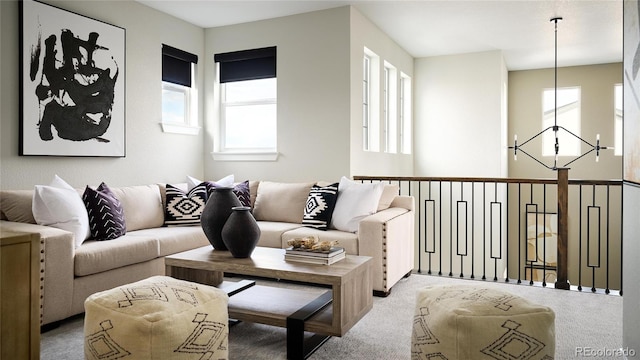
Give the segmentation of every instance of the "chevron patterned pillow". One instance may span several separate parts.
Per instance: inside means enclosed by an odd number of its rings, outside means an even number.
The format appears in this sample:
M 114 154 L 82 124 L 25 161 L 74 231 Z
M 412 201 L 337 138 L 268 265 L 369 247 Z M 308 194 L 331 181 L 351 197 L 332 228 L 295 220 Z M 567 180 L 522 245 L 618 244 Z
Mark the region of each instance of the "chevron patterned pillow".
M 91 237 L 96 240 L 110 240 L 123 236 L 126 232 L 126 226 L 124 212 L 120 202 L 103 181 L 95 190 L 87 186 L 83 194 L 83 201 L 88 212 Z

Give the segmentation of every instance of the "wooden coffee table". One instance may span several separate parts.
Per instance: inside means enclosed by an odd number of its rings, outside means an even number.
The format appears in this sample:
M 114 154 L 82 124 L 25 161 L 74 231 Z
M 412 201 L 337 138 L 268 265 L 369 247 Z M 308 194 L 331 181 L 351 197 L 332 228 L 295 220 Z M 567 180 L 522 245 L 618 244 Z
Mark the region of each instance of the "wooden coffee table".
M 330 265 L 319 265 L 284 261 L 285 249 L 257 247 L 250 258 L 235 258 L 227 251 L 214 251 L 212 247 L 207 246 L 165 257 L 166 275 L 186 280 L 217 286 L 229 293 L 229 317 L 238 320 L 259 323 L 287 328 L 287 358 L 306 358 L 331 336 L 342 336 L 372 308 L 371 257 L 348 255 L 345 259 Z M 331 288 L 318 297 L 318 293 L 290 287 L 286 288 L 257 285 L 252 281 L 240 281 L 236 283 L 222 282 L 224 272 L 252 277 L 288 280 L 310 284 L 316 284 Z M 316 333 L 311 339 L 304 341 L 304 331 Z

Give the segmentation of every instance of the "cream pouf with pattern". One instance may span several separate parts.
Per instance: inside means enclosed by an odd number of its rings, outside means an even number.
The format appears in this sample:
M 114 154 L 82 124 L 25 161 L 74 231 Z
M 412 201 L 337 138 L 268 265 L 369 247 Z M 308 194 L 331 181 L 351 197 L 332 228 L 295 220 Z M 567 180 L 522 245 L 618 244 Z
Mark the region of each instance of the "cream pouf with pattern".
M 155 276 L 147 279 L 91 295 L 85 302 L 84 334 L 85 338 L 84 345 L 85 359 L 218 359 L 228 359 L 228 297 L 225 292 L 216 288 L 163 276 Z
M 418 291 L 413 326 L 411 351 L 412 359 L 450 360 L 503 359 L 553 359 L 555 352 L 555 313 L 548 307 L 539 305 L 505 291 L 475 285 L 430 286 Z

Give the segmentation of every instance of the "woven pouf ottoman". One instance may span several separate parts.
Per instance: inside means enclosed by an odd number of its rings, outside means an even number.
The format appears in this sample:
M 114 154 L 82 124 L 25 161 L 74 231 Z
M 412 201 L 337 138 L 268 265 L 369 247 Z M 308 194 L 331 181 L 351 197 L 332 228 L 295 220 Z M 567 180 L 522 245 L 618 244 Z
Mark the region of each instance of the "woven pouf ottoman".
M 555 315 L 552 309 L 534 303 L 505 291 L 473 285 L 430 286 L 418 291 L 412 333 L 412 359 L 448 360 L 503 359 L 553 359 L 555 352 Z
M 147 279 L 91 295 L 85 302 L 84 337 L 84 347 L 85 359 L 228 359 L 228 297 L 225 292 L 216 288 L 163 276 L 155 276 Z

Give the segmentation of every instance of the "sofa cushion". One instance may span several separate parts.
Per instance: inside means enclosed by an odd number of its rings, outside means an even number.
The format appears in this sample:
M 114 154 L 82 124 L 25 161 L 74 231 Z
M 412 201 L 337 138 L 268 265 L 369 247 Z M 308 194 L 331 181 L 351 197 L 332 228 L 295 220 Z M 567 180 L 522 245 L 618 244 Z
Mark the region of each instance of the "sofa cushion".
M 87 186 L 85 190 L 82 198 L 88 212 L 91 237 L 96 240 L 111 240 L 126 234 L 126 226 L 123 209 L 119 201 L 111 191 L 107 185 L 103 182 L 95 190 Z
M 186 192 L 168 183 L 165 189 L 166 198 L 165 205 L 165 217 L 164 224 L 167 226 L 181 226 L 200 225 L 200 220 L 202 212 L 206 204 L 207 198 L 207 187 L 206 183 L 201 183 Z
M 328 230 L 324 231 L 312 228 L 304 227 L 300 227 L 283 233 L 281 247 L 287 247 L 287 241 L 291 239 L 312 236 L 317 237 L 319 241 L 339 241 L 336 246 L 344 248 L 347 254 L 357 255 L 359 254 L 358 235 L 354 233 L 335 230 Z
M 313 183 L 285 183 L 261 181 L 258 186 L 254 210 L 253 214 L 257 220 L 294 223 L 301 224 L 308 195 Z
M 84 276 L 154 259 L 159 256 L 159 247 L 158 240 L 152 237 L 138 236 L 134 236 L 127 234 L 116 239 L 108 241 L 103 241 L 87 240 L 80 246 L 76 250 L 74 258 L 74 272 L 76 276 Z
M 361 219 L 376 212 L 384 187 L 384 183 L 359 183 L 351 180 L 345 177 L 342 177 L 339 184 L 337 200 L 331 223 L 333 228 L 344 231 L 355 232 L 358 230 L 358 224 Z
M 165 256 L 200 247 L 210 245 L 208 240 L 200 226 L 190 226 L 186 227 L 168 227 L 140 230 L 130 233 L 130 236 L 136 236 L 157 239 L 159 247 L 159 256 Z
M 334 210 L 338 191 L 338 182 L 327 186 L 313 185 L 309 193 L 304 211 L 302 223 L 303 225 L 321 230 L 327 230 Z
M 160 195 L 160 190 L 158 185 L 154 184 L 152 185 L 143 185 L 126 187 L 112 188 L 113 192 L 120 201 L 125 213 L 125 219 L 128 231 L 134 231 L 140 229 L 161 227 L 164 223 L 164 209 Z
M 285 232 L 295 229 L 300 227 L 301 225 L 297 224 L 282 222 L 258 221 L 257 223 L 261 231 L 261 233 L 259 241 L 258 246 L 269 247 L 282 248 L 282 237 Z
M 32 209 L 33 190 L 4 190 L 0 192 L 0 212 L 2 216 L 2 219 L 10 221 L 17 222 L 36 224 Z
M 72 232 L 76 246 L 78 246 L 90 236 L 88 215 L 84 204 L 78 192 L 56 174 L 50 185 L 36 185 L 33 195 L 32 206 L 32 212 L 37 224 L 55 227 Z
M 254 208 L 255 204 L 255 199 L 256 201 L 258 187 L 260 182 L 258 181 L 249 181 L 250 195 L 250 202 L 252 209 Z

